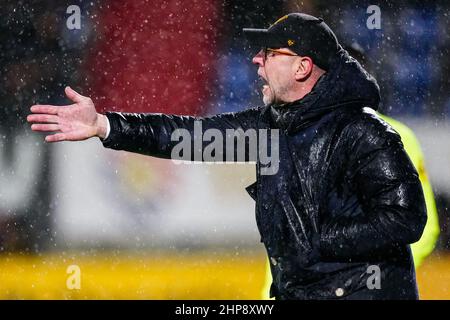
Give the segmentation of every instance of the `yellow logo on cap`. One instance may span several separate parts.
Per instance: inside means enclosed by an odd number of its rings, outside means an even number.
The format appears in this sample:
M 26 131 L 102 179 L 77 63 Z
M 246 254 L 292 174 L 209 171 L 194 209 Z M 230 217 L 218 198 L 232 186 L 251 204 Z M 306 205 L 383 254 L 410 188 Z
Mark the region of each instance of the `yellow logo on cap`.
M 288 46 L 290 46 L 294 45 L 295 41 L 294 41 L 290 39 L 287 41 Z
M 274 23 L 272 24 L 275 25 L 280 22 L 288 18 L 288 15 L 286 15 L 280 18 Z

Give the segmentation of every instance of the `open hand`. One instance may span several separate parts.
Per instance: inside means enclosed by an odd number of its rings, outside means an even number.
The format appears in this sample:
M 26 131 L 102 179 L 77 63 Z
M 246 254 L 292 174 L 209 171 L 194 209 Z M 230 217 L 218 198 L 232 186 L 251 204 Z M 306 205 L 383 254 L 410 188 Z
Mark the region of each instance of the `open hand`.
M 33 131 L 44 132 L 53 132 L 53 134 L 45 136 L 45 141 L 49 142 L 70 141 L 79 141 L 88 139 L 95 136 L 102 138 L 106 137 L 106 116 L 97 113 L 94 105 L 91 99 L 78 93 L 69 87 L 65 87 L 65 92 L 68 98 L 75 103 L 65 106 L 43 105 L 32 105 L 31 109 L 32 114 L 28 115 L 27 120 L 30 123 L 34 123 L 30 126 Z

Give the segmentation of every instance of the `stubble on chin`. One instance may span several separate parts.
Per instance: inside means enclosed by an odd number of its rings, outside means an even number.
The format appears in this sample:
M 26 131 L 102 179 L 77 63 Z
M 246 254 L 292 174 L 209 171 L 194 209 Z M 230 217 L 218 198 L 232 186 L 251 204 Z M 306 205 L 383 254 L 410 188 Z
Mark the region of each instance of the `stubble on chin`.
M 264 94 L 263 92 L 263 97 L 262 99 L 265 106 L 267 106 L 273 103 L 274 101 L 274 97 L 273 93 L 269 88 L 269 94 Z
M 273 97 L 269 96 L 264 95 L 263 98 L 263 100 L 264 106 L 268 106 L 268 105 L 272 104 L 273 99 L 271 98 Z

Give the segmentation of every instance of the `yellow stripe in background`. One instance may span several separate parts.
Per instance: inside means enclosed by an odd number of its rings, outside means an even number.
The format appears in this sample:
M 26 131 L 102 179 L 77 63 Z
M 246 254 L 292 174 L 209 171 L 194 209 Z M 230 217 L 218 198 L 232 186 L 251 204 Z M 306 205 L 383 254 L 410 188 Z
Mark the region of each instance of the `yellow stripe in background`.
M 93 254 L 87 254 L 82 252 L 56 253 L 39 256 L 28 256 L 13 254 L 0 254 L 0 299 L 260 299 L 260 293 L 264 282 L 266 257 L 262 251 L 249 252 L 244 254 L 235 252 L 221 252 L 200 251 L 192 253 L 155 253 L 151 252 L 135 253 L 125 253 L 104 252 Z M 450 254 L 431 255 L 419 269 L 417 275 L 421 299 L 450 299 Z M 81 289 L 69 290 L 65 284 L 70 275 L 65 272 L 70 265 L 79 265 L 81 272 Z
M 59 254 L 58 253 L 41 256 L 0 255 L 0 299 L 259 299 L 264 273 L 264 255 L 260 253 L 252 253 L 241 256 L 233 252 L 214 253 L 208 252 L 170 254 L 145 252 L 141 254 L 125 254 L 116 255 L 106 252 L 94 255 L 85 255 L 81 253 Z M 70 264 L 79 266 L 81 273 L 81 290 L 69 290 L 66 285 L 67 278 L 71 275 L 65 272 Z

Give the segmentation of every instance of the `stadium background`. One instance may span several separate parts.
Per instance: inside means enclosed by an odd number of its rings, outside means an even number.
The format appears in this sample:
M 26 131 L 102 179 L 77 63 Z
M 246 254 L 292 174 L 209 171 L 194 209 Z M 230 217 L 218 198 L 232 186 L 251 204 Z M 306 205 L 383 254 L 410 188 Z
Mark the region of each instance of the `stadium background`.
M 44 144 L 42 136 L 32 133 L 25 120 L 32 103 L 66 104 L 62 89 L 68 84 L 93 98 L 99 111 L 157 112 L 198 115 L 240 110 L 260 103 L 255 67 L 251 65 L 252 52 L 241 37 L 240 28 L 266 26 L 288 11 L 302 11 L 323 17 L 346 45 L 359 45 L 371 62 L 371 70 L 379 81 L 383 93 L 382 112 L 410 125 L 421 142 L 429 177 L 436 195 L 441 231 L 435 251 L 417 271 L 420 294 L 423 299 L 450 299 L 450 237 L 448 209 L 450 200 L 450 133 L 449 34 L 449 4 L 445 1 L 399 1 L 394 5 L 384 1 L 236 1 L 202 0 L 74 1 L 3 1 L 0 16 L 0 153 L 0 298 L 5 299 L 259 299 L 264 284 L 265 254 L 254 222 L 254 205 L 244 188 L 255 180 L 253 164 L 176 164 L 158 159 L 104 149 L 97 139 L 80 143 Z M 381 8 L 381 30 L 370 30 L 366 27 L 367 7 L 375 4 Z M 81 30 L 68 30 L 66 8 L 73 4 L 81 6 Z M 71 290 L 66 287 L 69 265 L 78 265 L 81 271 L 81 289 Z

